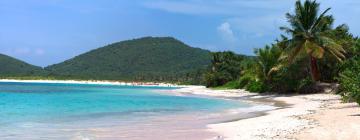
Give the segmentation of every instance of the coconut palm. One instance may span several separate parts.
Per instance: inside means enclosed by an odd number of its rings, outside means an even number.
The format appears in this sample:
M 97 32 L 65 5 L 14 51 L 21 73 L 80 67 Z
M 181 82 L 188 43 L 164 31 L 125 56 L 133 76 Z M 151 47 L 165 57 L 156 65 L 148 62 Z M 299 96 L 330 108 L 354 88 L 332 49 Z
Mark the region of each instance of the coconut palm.
M 278 61 L 282 51 L 281 50 L 277 45 L 274 44 L 271 46 L 266 45 L 265 48 L 256 49 L 255 52 L 255 53 L 257 56 L 257 63 L 259 67 L 259 70 L 260 78 L 264 79 L 266 81 L 270 80 L 271 76 L 271 75 L 275 70 L 278 65 L 279 65 L 279 61 Z
M 319 70 L 317 64 L 317 60 L 323 58 L 324 53 L 330 53 L 336 58 L 340 61 L 345 58 L 345 51 L 341 45 L 340 45 L 327 34 L 332 30 L 332 24 L 334 20 L 332 16 L 325 14 L 331 9 L 329 8 L 327 9 L 319 15 L 319 4 L 315 1 L 307 0 L 303 3 L 299 0 L 295 3 L 295 14 L 286 13 L 286 17 L 291 27 L 281 27 L 280 29 L 291 36 L 289 39 L 285 38 L 282 43 L 285 47 L 284 48 L 283 58 L 287 59 L 289 63 L 293 62 L 297 57 L 306 55 L 310 61 L 310 73 L 314 81 L 318 81 L 320 78 Z
M 241 73 L 241 61 L 243 60 L 243 56 L 240 56 L 234 53 L 229 51 L 224 51 L 226 52 L 215 52 L 211 53 L 212 57 L 211 64 L 211 71 L 210 71 L 206 74 L 206 78 L 207 86 L 220 86 L 230 81 L 237 79 Z

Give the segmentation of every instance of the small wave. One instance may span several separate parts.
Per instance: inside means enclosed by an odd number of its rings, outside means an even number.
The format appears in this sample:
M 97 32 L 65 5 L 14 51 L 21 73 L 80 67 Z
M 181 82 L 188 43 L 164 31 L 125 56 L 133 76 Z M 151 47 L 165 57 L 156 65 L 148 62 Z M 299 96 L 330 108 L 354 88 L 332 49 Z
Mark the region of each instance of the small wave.
M 246 108 L 243 108 L 231 109 L 226 112 L 233 114 L 242 113 L 249 113 L 254 112 L 267 111 L 272 110 L 280 108 L 278 107 L 267 105 L 257 105 L 255 106 L 250 107 Z
M 44 124 L 36 122 L 35 122 L 23 122 L 25 123 L 20 123 L 16 125 L 22 128 L 33 128 L 38 127 Z

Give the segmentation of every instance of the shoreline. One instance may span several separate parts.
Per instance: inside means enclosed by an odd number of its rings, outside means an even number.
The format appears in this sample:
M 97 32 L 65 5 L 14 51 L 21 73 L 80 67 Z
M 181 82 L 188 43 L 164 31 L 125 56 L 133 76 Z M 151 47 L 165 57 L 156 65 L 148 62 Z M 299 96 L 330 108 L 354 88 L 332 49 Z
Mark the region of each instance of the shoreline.
M 190 124 L 185 126 L 177 125 L 180 127 L 187 127 L 195 131 L 197 132 L 190 132 L 186 134 L 190 139 L 194 139 L 211 138 L 216 136 L 219 134 L 216 132 L 208 131 L 207 126 L 210 123 L 218 123 L 231 122 L 236 121 L 241 119 L 252 118 L 258 116 L 262 116 L 264 111 L 268 110 L 277 109 L 273 107 L 271 103 L 266 105 L 262 104 L 256 105 L 253 109 L 252 107 L 241 110 L 233 109 L 235 110 L 227 110 L 221 113 L 215 113 L 219 117 L 211 118 L 203 118 L 203 123 L 189 121 L 187 124 Z M 240 100 L 238 99 L 229 98 L 223 97 L 211 97 L 206 93 L 201 95 L 202 91 L 200 93 L 196 93 L 193 91 L 185 91 L 191 89 L 207 89 L 203 86 L 187 86 L 162 83 L 149 83 L 147 84 L 139 83 L 133 84 L 135 83 L 116 82 L 112 81 L 89 81 L 67 80 L 19 80 L 1 79 L 0 82 L 9 82 L 32 83 L 52 83 L 75 84 L 85 84 L 108 85 L 113 85 L 136 86 L 150 86 L 150 87 L 154 86 L 171 87 L 180 87 L 182 88 L 165 90 L 167 94 L 175 94 L 187 96 L 202 96 L 206 98 L 215 98 L 227 100 Z M 200 130 L 200 126 L 196 127 L 190 127 L 197 123 L 202 124 Z M 254 103 L 251 100 L 249 104 Z M 241 100 L 246 103 L 246 100 Z M 191 122 L 195 124 L 190 125 Z M 252 95 L 251 93 L 246 95 Z M 242 114 L 239 116 L 240 112 Z M 227 93 L 228 91 L 224 92 Z
M 187 88 L 178 89 L 178 92 L 209 96 L 220 98 L 232 98 L 257 102 L 261 104 L 280 105 L 280 108 L 265 110 L 263 115 L 223 123 L 211 124 L 207 125 L 208 131 L 218 134 L 217 136 L 208 140 L 266 140 L 270 139 L 291 140 L 296 139 L 305 140 L 309 139 L 322 140 L 347 140 L 360 139 L 360 110 L 359 106 L 355 103 L 342 103 L 339 95 L 328 93 L 297 95 L 261 95 L 256 93 L 252 93 L 242 90 L 213 90 L 200 87 L 191 87 Z
M 143 139 L 142 137 L 149 137 L 159 139 L 167 139 L 171 137 L 171 139 L 177 139 L 181 140 L 182 136 L 185 136 L 191 139 L 195 140 L 211 138 L 216 136 L 218 134 L 208 131 L 207 130 L 207 124 L 212 123 L 217 123 L 230 121 L 234 118 L 239 118 L 234 115 L 229 113 L 233 112 L 228 112 L 224 110 L 224 112 L 220 113 L 217 111 L 213 113 L 196 112 L 189 114 L 175 114 L 167 116 L 159 117 L 154 117 L 155 120 L 151 120 L 148 122 L 138 122 L 141 124 L 133 126 L 140 126 L 137 128 L 146 128 L 151 129 L 152 133 L 141 132 L 136 130 L 136 128 L 126 127 L 121 127 L 121 125 L 115 127 L 103 128 L 91 128 L 94 129 L 103 129 L 109 132 L 106 135 L 101 132 L 93 131 L 94 135 L 89 135 L 85 133 L 84 136 L 95 137 L 102 136 L 106 137 L 104 139 L 112 137 L 118 137 L 117 133 L 122 132 L 127 130 L 134 131 L 134 133 L 138 133 L 138 135 L 128 134 L 128 137 L 136 139 L 135 138 L 140 135 L 139 139 Z M 63 83 L 80 84 L 84 84 L 119 85 L 128 85 L 125 83 L 118 82 L 96 81 L 77 81 L 73 80 L 69 81 L 51 80 L 0 80 L 0 82 L 9 82 L 32 83 Z M 185 86 L 187 87 L 200 88 L 205 88 L 200 86 Z M 246 113 L 243 117 L 245 118 L 250 117 L 254 117 Z M 165 89 L 165 91 L 175 91 L 179 89 L 172 89 Z M 151 127 L 151 122 L 156 121 L 154 122 L 159 123 Z M 158 134 L 155 137 L 150 135 L 156 133 Z M 166 84 L 157 84 L 156 86 L 162 86 Z M 163 134 L 164 129 L 169 133 Z M 114 126 L 119 123 L 114 122 Z M 139 86 L 138 84 L 133 86 Z M 181 87 L 178 84 L 177 87 Z M 171 92 L 170 95 L 174 95 Z M 162 121 L 166 119 L 168 121 Z M 229 114 L 228 116 L 224 114 Z M 177 138 L 174 137 L 181 136 Z
M 61 84 L 83 84 L 102 85 L 111 85 L 130 86 L 134 86 L 153 87 L 191 87 L 191 85 L 180 85 L 168 83 L 158 82 L 128 82 L 116 81 L 98 80 L 26 80 L 8 79 L 0 79 L 0 82 L 10 82 L 29 83 L 42 83 Z
M 355 103 L 341 103 L 341 96 L 328 93 L 297 95 L 264 95 L 256 93 L 251 93 L 241 89 L 235 90 L 216 90 L 208 89 L 203 86 L 187 86 L 162 83 L 133 83 L 106 81 L 88 81 L 66 80 L 18 80 L 0 79 L 0 82 L 14 82 L 37 83 L 93 84 L 104 85 L 152 86 L 173 87 L 181 87 L 177 89 L 170 90 L 172 94 L 203 96 L 218 98 L 223 99 L 239 100 L 256 104 L 255 108 L 247 109 L 250 113 L 261 112 L 261 114 L 254 116 L 242 117 L 240 116 L 232 120 L 206 125 L 205 131 L 215 135 L 207 140 L 265 140 L 270 139 L 291 140 L 295 139 L 336 140 L 347 140 L 360 139 L 360 107 Z

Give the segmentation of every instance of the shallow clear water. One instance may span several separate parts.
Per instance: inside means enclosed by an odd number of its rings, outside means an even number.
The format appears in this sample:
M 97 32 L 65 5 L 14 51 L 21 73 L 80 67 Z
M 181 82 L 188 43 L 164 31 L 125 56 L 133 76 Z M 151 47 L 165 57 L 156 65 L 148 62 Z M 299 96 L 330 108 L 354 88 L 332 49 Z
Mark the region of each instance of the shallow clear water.
M 184 96 L 175 96 L 171 94 L 167 94 L 159 91 L 166 91 L 174 88 L 164 87 L 145 87 L 123 86 L 101 85 L 71 84 L 30 83 L 12 83 L 0 82 L 0 138 L 17 139 L 15 138 L 30 139 L 40 139 L 42 135 L 44 139 L 69 139 L 75 137 L 75 134 L 89 129 L 102 128 L 108 130 L 113 127 L 122 126 L 122 129 L 116 128 L 120 130 L 129 131 L 132 129 L 124 129 L 128 126 L 134 127 L 138 122 L 146 123 L 146 120 L 153 120 L 162 116 L 174 116 L 175 113 L 178 116 L 185 116 L 189 114 L 208 114 L 235 108 L 246 107 L 250 106 L 236 101 L 227 101 L 219 99 Z M 151 125 L 156 125 L 156 123 L 151 123 Z

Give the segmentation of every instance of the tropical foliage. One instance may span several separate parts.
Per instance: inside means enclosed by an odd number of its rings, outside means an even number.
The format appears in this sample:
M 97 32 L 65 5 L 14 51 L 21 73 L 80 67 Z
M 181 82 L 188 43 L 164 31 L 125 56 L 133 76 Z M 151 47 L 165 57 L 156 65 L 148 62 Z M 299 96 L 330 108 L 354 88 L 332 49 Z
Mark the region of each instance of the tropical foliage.
M 257 56 L 257 61 L 258 77 L 260 79 L 267 82 L 271 82 L 273 73 L 277 70 L 280 65 L 280 61 L 279 60 L 282 53 L 282 51 L 277 45 L 273 44 L 270 48 L 270 46 L 265 46 L 265 48 L 256 49 L 255 52 L 255 53 Z
M 312 79 L 316 81 L 320 80 L 320 74 L 318 66 L 318 59 L 322 59 L 326 53 L 332 54 L 337 60 L 342 61 L 345 57 L 345 51 L 342 45 L 332 38 L 329 34 L 332 30 L 332 25 L 334 20 L 332 16 L 326 15 L 330 8 L 327 9 L 319 15 L 319 4 L 314 1 L 306 0 L 302 5 L 301 1 L 296 1 L 295 8 L 295 13 L 293 14 L 287 13 L 286 16 L 291 26 L 289 27 L 281 27 L 280 29 L 291 35 L 291 39 L 284 40 L 284 49 L 283 53 L 285 58 L 287 58 L 289 62 L 293 62 L 293 60 L 301 55 L 304 56 L 308 56 L 310 62 L 309 66 Z
M 225 52 L 218 52 L 212 53 L 212 59 L 210 69 L 206 74 L 205 79 L 207 87 L 214 87 L 223 85 L 229 82 L 239 78 L 239 77 L 241 73 L 241 63 L 244 58 L 245 60 L 245 56 L 241 56 L 229 51 Z
M 360 104 L 360 59 L 358 58 L 355 59 L 350 61 L 349 63 L 349 67 L 348 67 L 343 71 L 342 71 L 340 76 L 339 81 L 341 85 L 341 90 L 340 94 L 343 96 L 345 101 L 355 101 Z
M 359 105 L 360 103 L 360 40 L 357 40 L 357 43 L 354 45 L 353 50 L 355 53 L 347 60 L 343 66 L 343 68 L 340 73 L 339 81 L 340 85 L 340 93 L 343 97 L 344 101 L 356 101 Z
M 281 35 L 279 40 L 276 40 L 274 44 L 255 50 L 256 58 L 251 61 L 247 61 L 246 65 L 241 65 L 240 77 L 224 84 L 222 87 L 231 88 L 243 88 L 252 92 L 289 92 L 308 93 L 319 92 L 323 90 L 318 84 L 320 82 L 339 82 L 340 86 L 340 94 L 344 97 L 344 101 L 357 101 L 360 105 L 360 40 L 353 36 L 349 31 L 349 26 L 342 24 L 333 29 L 334 18 L 328 14 L 329 8 L 320 13 L 320 5 L 315 1 L 307 0 L 303 2 L 299 1 L 295 2 L 295 9 L 294 13 L 287 13 L 286 17 L 289 23 L 290 27 L 279 27 L 287 35 Z M 231 78 L 227 78 L 229 81 Z

